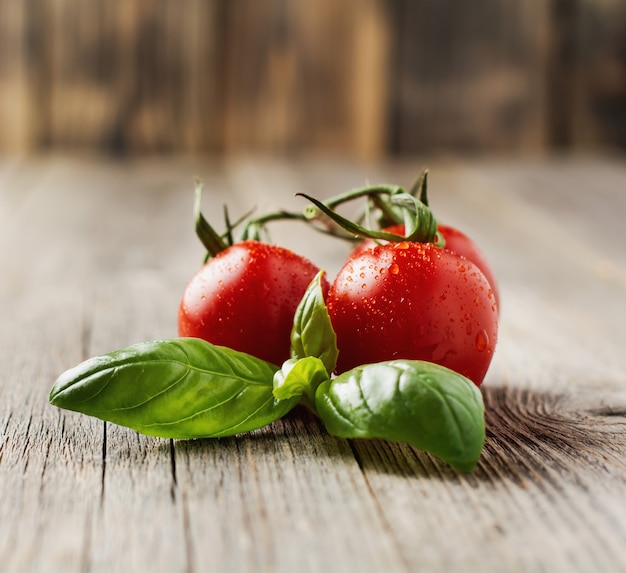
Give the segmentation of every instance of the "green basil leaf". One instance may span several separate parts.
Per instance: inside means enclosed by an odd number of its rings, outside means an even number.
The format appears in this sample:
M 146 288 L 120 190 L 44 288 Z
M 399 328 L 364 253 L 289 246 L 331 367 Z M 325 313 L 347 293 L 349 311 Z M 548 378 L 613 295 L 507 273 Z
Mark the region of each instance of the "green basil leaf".
M 314 410 L 315 397 L 315 393 L 318 386 L 323 382 L 329 380 L 329 375 L 323 362 L 318 358 L 310 356 L 300 359 L 291 359 L 285 362 L 280 370 L 275 373 L 274 378 L 274 386 L 273 393 L 276 398 L 283 400 L 289 399 L 293 397 L 302 397 L 302 402 L 310 408 Z
M 229 436 L 262 427 L 283 416 L 298 403 L 298 399 L 280 400 L 273 396 L 273 376 L 278 368 L 250 355 L 227 348 L 212 345 L 200 339 L 181 338 L 177 339 L 141 343 L 106 355 L 92 358 L 65 372 L 58 379 L 51 390 L 50 402 L 59 407 L 76 411 L 131 428 L 148 435 L 182 439 L 191 438 Z
M 423 361 L 397 360 L 360 366 L 320 385 L 317 390 L 315 400 L 317 411 L 330 433 L 341 437 L 352 438 L 380 438 L 398 442 L 405 442 L 433 454 L 460 471 L 470 471 L 476 464 L 481 454 L 485 437 L 484 408 L 481 392 L 470 380 L 457 373 L 438 365 Z
M 325 302 L 322 286 L 323 271 L 320 271 L 311 282 L 297 308 L 294 318 L 294 323 L 291 334 L 291 357 L 299 359 L 312 356 L 320 359 L 324 364 L 329 374 L 335 369 L 338 355 L 336 337 Z

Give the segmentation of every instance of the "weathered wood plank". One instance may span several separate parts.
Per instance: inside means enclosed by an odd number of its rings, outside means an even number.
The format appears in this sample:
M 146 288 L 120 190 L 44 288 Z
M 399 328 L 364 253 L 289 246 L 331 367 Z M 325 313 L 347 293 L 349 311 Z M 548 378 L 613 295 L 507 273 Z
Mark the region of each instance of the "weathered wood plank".
M 67 421 L 65 415 L 50 408 L 47 403 L 50 382 L 67 363 L 83 360 L 81 305 L 82 290 L 80 281 L 64 280 L 62 260 L 54 257 L 54 253 L 69 255 L 68 244 L 70 236 L 58 231 L 55 204 L 63 195 L 50 193 L 50 170 L 32 162 L 32 171 L 37 174 L 20 207 L 3 227 L 0 251 L 3 264 L 3 280 L 0 292 L 0 307 L 3 318 L 0 328 L 0 397 L 1 403 L 0 482 L 2 486 L 2 514 L 0 558 L 7 571 L 60 569 L 81 570 L 89 547 L 94 540 L 91 520 L 97 510 L 101 479 L 102 443 L 102 425 L 92 420 Z M 28 178 L 28 166 L 20 165 L 21 174 L 4 181 L 14 193 Z M 70 215 L 82 214 L 79 209 L 67 209 Z M 0 201 L 6 197 L 4 186 Z
M 362 184 L 365 179 L 410 184 L 421 166 L 410 163 L 371 166 L 310 160 L 301 162 L 160 160 L 124 163 L 53 159 L 0 166 L 0 263 L 4 280 L 0 284 L 0 508 L 0 559 L 6 571 L 201 571 L 508 571 L 622 571 L 626 565 L 626 521 L 622 509 L 626 496 L 624 305 L 623 227 L 616 223 L 624 209 L 624 166 L 611 161 L 431 165 L 431 203 L 444 220 L 465 227 L 485 249 L 500 280 L 503 300 L 499 348 L 484 388 L 488 434 L 484 454 L 475 473 L 459 475 L 434 459 L 407 446 L 378 441 L 348 441 L 331 438 L 308 413 L 294 413 L 266 429 L 236 438 L 182 442 L 156 439 L 48 406 L 47 394 L 55 375 L 83 358 L 142 340 L 175 335 L 175 310 L 185 281 L 198 265 L 202 254 L 191 229 L 192 179 L 197 175 L 206 182 L 205 206 L 221 206 L 209 216 L 219 226 L 224 201 L 239 215 L 253 202 L 263 211 L 278 205 L 302 206 L 297 190 L 325 196 Z M 334 269 L 348 250 L 278 223 L 274 235 L 278 241 L 295 240 L 296 247 Z M 608 242 L 589 241 L 589 233 L 606 221 Z M 592 181 L 597 202 L 586 194 Z
M 276 423 L 272 429 L 233 440 L 188 442 L 177 445 L 177 473 L 181 494 L 188 505 L 193 566 L 199 569 L 205 564 L 234 571 L 260 570 L 267 571 L 318 571 L 322 569 L 373 571 L 381 570 L 404 571 L 406 566 L 395 549 L 395 544 L 379 514 L 377 506 L 346 442 L 330 438 L 309 415 L 303 414 Z M 213 539 L 215 544 L 209 551 L 203 539 Z M 216 515 L 230 515 L 232 519 L 215 520 Z

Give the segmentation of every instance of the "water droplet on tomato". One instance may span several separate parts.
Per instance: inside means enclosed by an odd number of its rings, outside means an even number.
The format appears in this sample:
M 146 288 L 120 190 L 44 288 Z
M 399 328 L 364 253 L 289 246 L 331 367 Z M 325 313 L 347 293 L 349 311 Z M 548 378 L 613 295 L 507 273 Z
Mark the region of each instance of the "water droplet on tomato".
M 396 263 L 392 264 L 390 268 L 390 272 L 395 275 L 399 273 L 399 267 Z
M 409 243 L 404 241 L 402 242 L 396 243 L 394 246 L 396 249 L 405 250 L 409 248 Z
M 475 346 L 478 351 L 481 352 L 485 351 L 489 345 L 489 338 L 487 333 L 484 329 L 477 333 L 475 341 Z

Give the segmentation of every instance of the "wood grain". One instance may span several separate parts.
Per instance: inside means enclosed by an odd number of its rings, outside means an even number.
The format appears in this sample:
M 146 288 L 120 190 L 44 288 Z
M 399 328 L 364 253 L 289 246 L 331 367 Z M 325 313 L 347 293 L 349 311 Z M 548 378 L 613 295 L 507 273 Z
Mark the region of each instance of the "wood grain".
M 499 345 L 484 388 L 488 440 L 476 471 L 460 475 L 429 455 L 402 444 L 332 438 L 308 412 L 298 410 L 267 428 L 234 438 L 179 442 L 145 437 L 133 431 L 48 406 L 47 395 L 56 375 L 84 358 L 142 340 L 174 336 L 176 306 L 186 280 L 200 263 L 202 253 L 191 230 L 192 178 L 205 180 L 207 213 L 218 224 L 223 201 L 242 213 L 252 201 L 265 210 L 280 204 L 302 205 L 292 194 L 301 189 L 323 197 L 361 184 L 364 179 L 410 184 L 421 165 L 411 162 L 369 165 L 311 160 L 288 162 L 248 159 L 244 161 L 152 160 L 124 162 L 54 157 L 39 160 L 0 160 L 0 406 L 0 560 L 2 571 L 305 571 L 620 572 L 626 567 L 626 358 L 623 352 L 626 291 L 623 226 L 615 223 L 624 211 L 625 170 L 622 162 L 598 159 L 495 163 L 434 163 L 431 167 L 431 203 L 442 220 L 464 227 L 483 246 L 499 277 L 503 301 Z M 287 225 L 276 229 L 276 241 L 293 240 L 314 259 L 336 269 L 347 251 Z M 590 241 L 590 233 L 606 222 L 606 241 Z M 595 182 L 596 203 L 588 194 L 590 180 Z

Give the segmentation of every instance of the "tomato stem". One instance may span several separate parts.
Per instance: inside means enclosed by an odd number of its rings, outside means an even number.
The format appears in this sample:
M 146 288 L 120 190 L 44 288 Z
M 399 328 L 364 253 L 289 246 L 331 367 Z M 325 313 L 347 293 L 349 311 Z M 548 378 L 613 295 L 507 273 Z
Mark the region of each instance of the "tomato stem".
M 380 212 L 378 223 L 381 228 L 390 226 L 404 222 L 404 217 L 395 211 L 389 201 L 383 199 L 379 196 L 374 196 L 370 198 L 373 204 Z
M 195 184 L 194 219 L 196 234 L 207 250 L 205 261 L 223 251 L 235 242 L 233 235 L 234 229 L 249 218 L 254 210 L 252 209 L 233 223 L 230 218 L 227 206 L 225 204 L 223 213 L 226 229 L 224 234 L 220 235 L 205 218 L 202 213 L 201 206 L 203 186 L 200 181 L 196 179 Z M 307 220 L 303 213 L 295 213 L 282 210 L 270 213 L 251 219 L 246 223 L 241 240 L 263 240 L 262 235 L 267 233 L 265 227 L 267 223 L 279 220 Z
M 351 190 L 321 202 L 323 207 L 314 204 L 305 209 L 304 213 L 308 221 L 322 223 L 320 230 L 337 237 L 353 241 L 357 237 L 372 236 L 372 230 L 363 226 L 363 222 L 369 226 L 373 207 L 377 212 L 376 220 L 379 229 L 401 224 L 405 224 L 406 234 L 405 239 L 422 242 L 436 242 L 436 222 L 428 206 L 427 186 L 428 178 L 428 170 L 424 169 L 408 193 L 400 186 L 388 184 L 377 184 Z M 337 217 L 335 209 L 343 204 L 361 198 L 368 199 L 365 207 L 355 219 L 348 224 L 345 219 Z
M 389 200 L 384 202 L 386 211 L 395 223 L 404 222 L 405 235 L 400 235 L 384 231 L 378 231 L 366 228 L 361 225 L 342 216 L 331 208 L 328 202 L 322 202 L 303 193 L 297 195 L 304 197 L 313 203 L 316 213 L 321 212 L 332 221 L 348 235 L 342 238 L 354 239 L 356 237 L 370 238 L 398 242 L 402 241 L 421 242 L 427 243 L 435 240 L 437 233 L 437 222 L 431 210 L 419 200 L 405 192 L 398 192 L 390 196 Z M 309 215 L 309 219 L 313 219 L 314 215 Z M 333 233 L 338 237 L 338 233 Z
M 344 203 L 358 198 L 367 197 L 380 198 L 381 195 L 389 195 L 389 196 L 405 192 L 402 187 L 396 185 L 382 184 L 377 184 L 375 185 L 353 189 L 347 192 L 343 193 L 324 201 L 324 204 L 331 209 L 335 208 Z
M 408 193 L 400 186 L 388 184 L 376 184 L 350 190 L 322 202 L 302 193 L 296 194 L 306 198 L 312 203 L 301 212 L 293 212 L 281 210 L 250 219 L 251 211 L 233 223 L 231 223 L 227 207 L 224 206 L 225 233 L 221 235 L 210 225 L 201 212 L 201 202 L 203 187 L 200 181 L 195 181 L 194 217 L 196 234 L 207 250 L 206 260 L 225 250 L 234 243 L 233 232 L 238 225 L 249 219 L 244 228 L 241 240 L 268 241 L 266 225 L 271 222 L 282 220 L 297 220 L 313 224 L 317 231 L 345 240 L 354 241 L 358 238 L 371 238 L 396 242 L 405 240 L 417 242 L 437 242 L 437 223 L 428 206 L 427 187 L 428 170 L 424 169 Z M 338 214 L 335 209 L 344 203 L 363 198 L 367 199 L 366 207 L 356 219 L 352 221 Z M 405 236 L 365 227 L 361 224 L 365 219 L 365 224 L 369 225 L 370 218 L 374 218 L 380 229 L 404 223 Z M 372 215 L 372 209 L 376 210 L 376 215 Z
M 437 223 L 430 209 L 406 193 L 396 195 L 398 202 L 400 197 L 405 201 L 414 201 L 416 209 L 411 219 L 407 213 L 405 221 L 406 236 L 388 232 L 368 229 L 342 216 L 332 209 L 325 203 L 303 193 L 297 195 L 301 196 L 312 202 L 314 206 L 327 216 L 349 235 L 352 240 L 356 237 L 369 238 L 398 242 L 404 241 L 423 242 L 433 242 L 437 231 Z
M 285 220 L 300 220 L 305 221 L 306 219 L 303 213 L 295 213 L 283 210 L 266 214 L 251 220 L 247 223 L 243 233 L 242 240 L 254 239 L 255 240 L 261 240 L 266 224 L 274 221 Z

